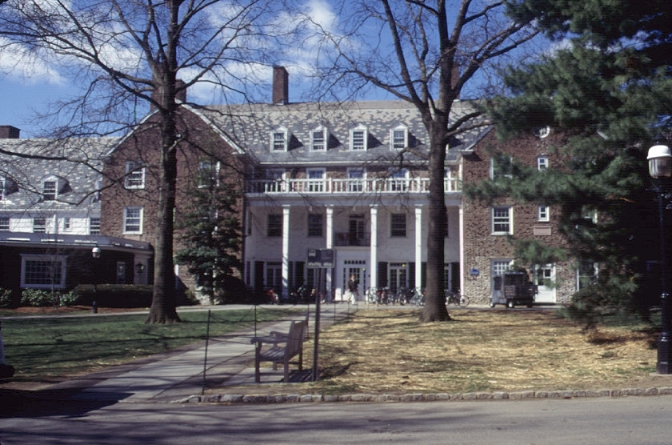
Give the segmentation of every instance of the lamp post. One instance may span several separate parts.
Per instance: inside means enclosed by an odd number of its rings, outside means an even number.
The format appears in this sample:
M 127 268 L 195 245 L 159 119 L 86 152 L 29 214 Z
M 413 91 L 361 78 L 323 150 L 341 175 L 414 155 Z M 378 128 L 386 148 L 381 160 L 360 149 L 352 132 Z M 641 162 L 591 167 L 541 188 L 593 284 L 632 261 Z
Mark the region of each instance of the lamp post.
M 661 289 L 661 332 L 658 343 L 657 358 L 657 374 L 672 374 L 670 350 L 670 313 L 669 295 L 667 289 L 667 283 L 666 270 L 667 266 L 666 257 L 666 244 L 664 226 L 664 197 L 663 178 L 669 178 L 672 174 L 672 154 L 669 147 L 664 145 L 657 145 L 650 148 L 648 154 L 647 158 L 649 162 L 649 173 L 657 182 L 658 204 L 659 209 L 660 251 Z
M 97 274 L 94 279 L 93 288 L 94 295 L 92 303 L 92 313 L 97 313 L 97 304 L 96 300 L 97 288 L 97 279 L 98 281 Z M 101 255 L 101 249 L 100 249 L 97 244 L 96 246 L 92 248 L 92 257 L 95 259 L 99 259 Z M 97 261 L 93 264 L 97 265 Z

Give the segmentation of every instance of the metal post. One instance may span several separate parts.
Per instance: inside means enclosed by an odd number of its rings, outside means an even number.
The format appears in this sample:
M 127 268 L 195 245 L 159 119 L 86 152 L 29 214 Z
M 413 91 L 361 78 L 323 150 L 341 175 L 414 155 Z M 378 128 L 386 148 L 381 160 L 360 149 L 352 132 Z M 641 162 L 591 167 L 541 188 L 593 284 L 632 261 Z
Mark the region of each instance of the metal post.
M 321 289 L 321 284 L 322 269 L 318 269 L 318 275 L 318 290 L 315 295 L 316 300 L 315 317 L 314 351 L 313 368 L 313 381 L 317 381 L 319 372 L 318 360 L 319 350 L 319 339 L 320 321 L 321 299 L 319 289 Z
M 667 288 L 667 283 L 666 270 L 667 266 L 666 255 L 666 243 L 664 229 L 664 192 L 661 179 L 658 179 L 660 240 L 661 280 L 661 332 L 658 344 L 657 373 L 662 374 L 671 374 L 670 361 L 670 326 L 669 303 L 669 296 Z

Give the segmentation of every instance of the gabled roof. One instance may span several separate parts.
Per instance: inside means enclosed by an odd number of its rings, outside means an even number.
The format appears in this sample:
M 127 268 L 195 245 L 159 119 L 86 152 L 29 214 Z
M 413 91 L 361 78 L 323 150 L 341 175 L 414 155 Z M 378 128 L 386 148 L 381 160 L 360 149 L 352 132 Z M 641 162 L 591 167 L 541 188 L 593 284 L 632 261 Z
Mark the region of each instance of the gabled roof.
M 116 142 L 117 138 L 72 138 L 64 140 L 48 139 L 0 139 L 0 179 L 4 179 L 7 185 L 11 185 L 0 204 L 0 210 L 14 211 L 18 210 L 41 211 L 60 211 L 86 208 L 99 209 L 101 205 L 92 194 L 97 188 L 96 184 L 102 177 L 102 156 L 109 147 Z M 57 200 L 42 200 L 43 181 L 59 177 Z
M 409 145 L 419 156 L 410 152 L 404 153 L 404 160 L 408 162 L 423 163 L 426 158 L 421 154 L 429 151 L 429 137 L 418 111 L 412 104 L 404 101 L 363 101 L 343 103 L 299 103 L 278 105 L 260 104 L 217 106 L 204 107 L 200 111 L 234 142 L 262 165 L 294 166 L 309 165 L 348 165 L 363 163 L 385 165 L 398 158 L 399 151 L 390 149 L 390 131 L 402 125 L 408 128 Z M 448 153 L 448 162 L 457 160 L 460 151 L 470 146 L 472 140 L 478 139 L 484 128 L 475 128 L 455 138 Z M 321 126 L 326 127 L 330 134 L 328 150 L 322 152 L 310 151 L 310 132 Z M 367 151 L 354 151 L 350 149 L 350 131 L 359 126 L 367 127 L 369 137 Z M 278 129 L 286 129 L 290 135 L 289 150 L 281 152 L 270 150 L 270 134 Z M 451 115 L 456 119 L 474 109 L 469 102 L 456 101 Z

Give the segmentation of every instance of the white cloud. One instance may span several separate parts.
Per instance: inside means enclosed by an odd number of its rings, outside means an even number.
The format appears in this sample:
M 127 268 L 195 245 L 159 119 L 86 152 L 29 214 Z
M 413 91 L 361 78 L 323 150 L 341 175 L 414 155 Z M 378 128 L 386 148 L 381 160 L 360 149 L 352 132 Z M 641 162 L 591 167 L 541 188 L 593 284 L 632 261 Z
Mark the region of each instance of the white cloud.
M 43 59 L 33 54 L 24 47 L 17 44 L 10 45 L 6 39 L 0 38 L 0 71 L 4 73 L 10 81 L 18 82 L 24 85 L 45 84 L 64 85 L 68 82 L 59 72 L 57 67 L 45 63 Z

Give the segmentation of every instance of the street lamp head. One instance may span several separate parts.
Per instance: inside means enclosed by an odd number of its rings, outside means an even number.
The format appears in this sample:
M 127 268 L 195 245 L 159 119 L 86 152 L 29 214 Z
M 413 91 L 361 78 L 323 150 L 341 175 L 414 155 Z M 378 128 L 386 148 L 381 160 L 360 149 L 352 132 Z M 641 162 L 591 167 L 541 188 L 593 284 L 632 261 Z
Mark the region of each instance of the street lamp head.
M 101 249 L 97 246 L 96 246 L 92 248 L 92 254 L 93 258 L 100 258 L 101 253 Z
M 649 162 L 649 173 L 654 178 L 670 177 L 672 174 L 672 154 L 669 147 L 665 145 L 655 145 L 649 149 L 647 158 Z

